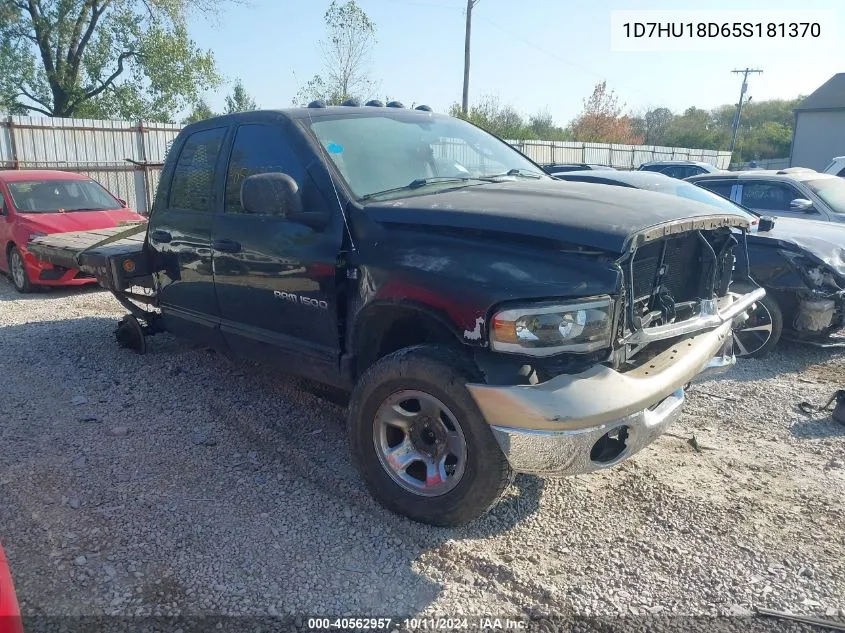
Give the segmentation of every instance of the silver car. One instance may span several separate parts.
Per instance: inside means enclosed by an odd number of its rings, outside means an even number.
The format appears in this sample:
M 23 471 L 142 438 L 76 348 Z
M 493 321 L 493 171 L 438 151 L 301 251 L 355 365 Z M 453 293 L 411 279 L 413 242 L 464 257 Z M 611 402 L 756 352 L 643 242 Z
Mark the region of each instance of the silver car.
M 836 176 L 801 168 L 790 168 L 781 170 L 754 170 L 694 176 L 686 180 L 739 203 L 763 215 L 810 219 L 820 221 L 845 222 L 845 180 Z

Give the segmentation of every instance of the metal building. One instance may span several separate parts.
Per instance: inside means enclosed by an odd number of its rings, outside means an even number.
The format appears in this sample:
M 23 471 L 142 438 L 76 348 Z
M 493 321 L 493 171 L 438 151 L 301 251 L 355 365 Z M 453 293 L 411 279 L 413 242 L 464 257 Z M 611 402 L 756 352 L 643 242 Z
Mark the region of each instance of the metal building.
M 821 171 L 828 165 L 833 157 L 845 155 L 845 73 L 838 73 L 822 85 L 802 102 L 794 111 L 795 120 L 790 161 L 790 166 L 810 168 Z

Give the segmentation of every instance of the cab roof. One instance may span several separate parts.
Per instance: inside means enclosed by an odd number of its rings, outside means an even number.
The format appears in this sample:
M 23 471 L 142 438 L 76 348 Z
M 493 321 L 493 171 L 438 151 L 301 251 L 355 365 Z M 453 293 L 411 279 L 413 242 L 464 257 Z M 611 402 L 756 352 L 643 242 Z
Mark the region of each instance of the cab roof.
M 407 108 L 368 106 L 328 106 L 326 107 L 302 107 L 251 111 L 220 115 L 194 123 L 187 127 L 204 127 L 210 124 L 227 124 L 233 121 L 248 121 L 272 115 L 280 116 L 295 121 L 305 121 L 314 120 L 326 117 L 336 118 L 346 116 L 351 118 L 376 115 L 405 120 L 417 118 L 451 118 L 447 115 Z

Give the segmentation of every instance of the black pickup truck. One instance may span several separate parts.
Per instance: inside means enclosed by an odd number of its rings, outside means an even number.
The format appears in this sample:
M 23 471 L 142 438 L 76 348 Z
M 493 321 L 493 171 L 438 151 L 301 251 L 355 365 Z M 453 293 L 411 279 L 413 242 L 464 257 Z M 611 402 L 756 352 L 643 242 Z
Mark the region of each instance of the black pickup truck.
M 386 506 L 413 519 L 439 525 L 458 525 L 478 517 L 495 503 L 515 472 L 552 476 L 580 474 L 616 464 L 648 445 L 680 415 L 686 385 L 701 375 L 726 369 L 733 364 L 731 327 L 765 292 L 759 288 L 741 295 L 731 291 L 732 274 L 747 281 L 747 263 L 733 253 L 748 219 L 693 202 L 646 192 L 554 180 L 511 146 L 466 122 L 424 110 L 395 107 L 327 107 L 317 103 L 306 108 L 227 115 L 186 126 L 168 153 L 148 224 L 110 238 L 81 234 L 35 238 L 29 249 L 38 256 L 90 271 L 125 304 L 131 314 L 120 323 L 118 338 L 125 345 L 142 349 L 145 334 L 167 331 L 352 392 L 348 420 L 351 451 L 372 493 Z

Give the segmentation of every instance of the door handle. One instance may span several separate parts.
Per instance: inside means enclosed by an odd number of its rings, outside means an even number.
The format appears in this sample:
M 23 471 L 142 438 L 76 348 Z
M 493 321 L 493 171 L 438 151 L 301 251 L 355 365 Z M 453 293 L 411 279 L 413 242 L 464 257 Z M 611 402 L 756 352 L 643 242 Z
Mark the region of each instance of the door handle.
M 151 239 L 156 242 L 167 243 L 171 242 L 173 236 L 168 232 L 161 230 L 153 230 L 150 235 Z
M 241 244 L 235 241 L 227 239 L 221 239 L 213 242 L 212 246 L 214 250 L 223 252 L 232 253 L 237 253 L 241 251 Z

